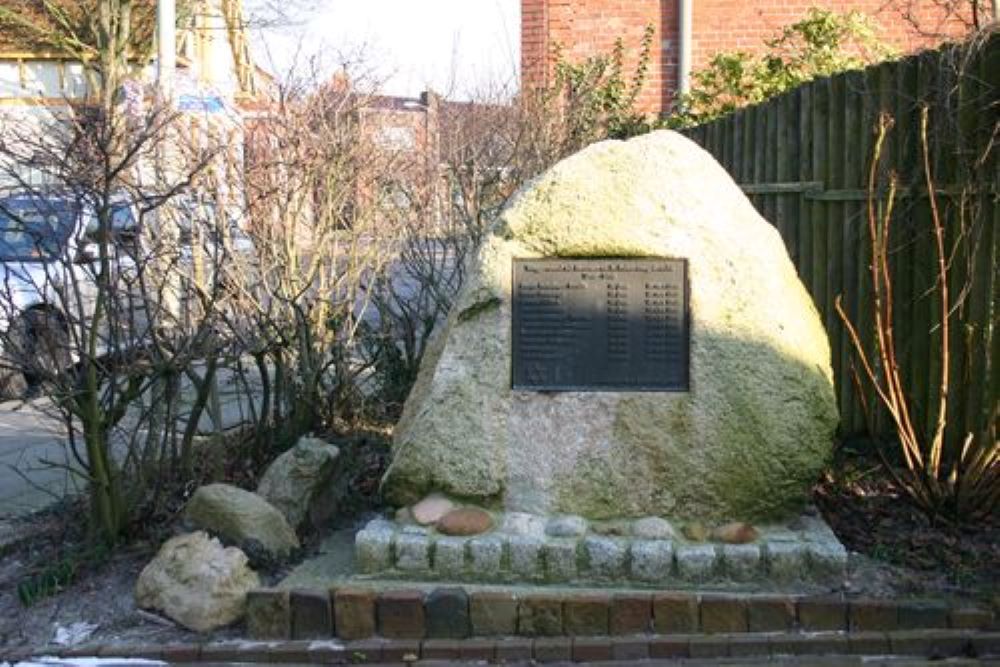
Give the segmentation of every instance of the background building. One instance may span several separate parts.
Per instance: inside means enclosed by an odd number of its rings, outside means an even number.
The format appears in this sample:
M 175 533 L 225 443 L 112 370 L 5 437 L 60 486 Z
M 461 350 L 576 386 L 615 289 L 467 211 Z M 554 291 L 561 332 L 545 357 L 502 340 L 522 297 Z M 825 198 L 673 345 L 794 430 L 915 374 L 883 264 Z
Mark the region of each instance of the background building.
M 544 85 L 551 75 L 555 54 L 559 52 L 570 61 L 580 61 L 589 56 L 610 52 L 619 37 L 627 47 L 626 72 L 634 71 L 637 52 L 647 26 L 653 26 L 654 36 L 646 82 L 637 102 L 640 111 L 658 114 L 668 110 L 679 85 L 683 36 L 680 31 L 680 14 L 685 3 L 690 3 L 690 72 L 704 66 L 717 52 L 739 50 L 754 54 L 765 50 L 764 40 L 775 37 L 781 28 L 802 19 L 811 7 L 847 12 L 855 9 L 869 15 L 881 26 L 883 40 L 904 53 L 935 45 L 945 38 L 963 35 L 972 24 L 972 0 L 961 2 L 954 0 L 765 0 L 754 2 L 731 0 L 521 0 L 521 67 L 523 88 Z M 982 12 L 989 12 L 986 3 L 982 1 Z

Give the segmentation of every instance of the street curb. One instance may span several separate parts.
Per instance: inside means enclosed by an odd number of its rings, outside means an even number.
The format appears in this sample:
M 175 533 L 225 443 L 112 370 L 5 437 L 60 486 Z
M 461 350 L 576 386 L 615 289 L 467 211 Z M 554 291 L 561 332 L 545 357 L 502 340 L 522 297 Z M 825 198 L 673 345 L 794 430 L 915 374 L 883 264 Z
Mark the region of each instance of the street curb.
M 68 650 L 34 651 L 30 655 L 50 655 L 65 658 L 99 657 L 108 658 L 139 658 L 185 664 L 211 663 L 324 664 L 367 664 L 383 662 L 413 663 L 419 660 L 478 660 L 492 662 L 519 660 L 582 662 L 592 660 L 632 663 L 645 659 L 752 658 L 772 658 L 814 656 L 856 658 L 867 656 L 938 659 L 953 658 L 980 658 L 1000 656 L 1000 632 L 965 630 L 908 630 L 887 632 L 797 632 L 577 637 L 498 638 L 492 639 L 369 639 L 342 642 L 335 640 L 239 641 L 183 645 L 85 645 Z M 4 657 L 10 661 L 30 657 L 26 654 Z

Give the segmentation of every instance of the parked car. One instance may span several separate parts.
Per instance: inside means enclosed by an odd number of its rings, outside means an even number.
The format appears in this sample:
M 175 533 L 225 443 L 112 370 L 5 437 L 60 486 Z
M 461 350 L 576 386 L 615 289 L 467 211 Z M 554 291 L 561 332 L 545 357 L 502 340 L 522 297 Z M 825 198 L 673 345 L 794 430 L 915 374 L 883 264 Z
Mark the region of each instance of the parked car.
M 74 198 L 58 193 L 35 194 L 21 193 L 0 197 L 0 399 L 37 385 L 43 376 L 69 366 L 75 361 L 71 342 L 81 323 L 92 312 L 96 290 L 96 263 L 99 256 L 97 215 Z M 113 204 L 111 244 L 124 244 L 135 241 L 137 225 L 133 209 L 126 200 Z M 115 252 L 115 270 L 120 272 L 126 253 Z

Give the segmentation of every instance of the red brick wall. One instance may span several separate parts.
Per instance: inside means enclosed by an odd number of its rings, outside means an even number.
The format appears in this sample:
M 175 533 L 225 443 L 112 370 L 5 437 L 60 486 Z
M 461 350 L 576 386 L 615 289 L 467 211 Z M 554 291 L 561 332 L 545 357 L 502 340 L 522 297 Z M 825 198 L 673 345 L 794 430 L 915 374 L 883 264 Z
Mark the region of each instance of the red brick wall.
M 626 73 L 632 72 L 645 26 L 653 25 L 655 32 L 647 81 L 638 101 L 641 110 L 654 113 L 667 109 L 677 81 L 678 0 L 522 0 L 522 82 L 527 87 L 544 82 L 556 47 L 571 61 L 579 61 L 591 55 L 609 52 L 617 38 L 622 38 L 631 56 L 626 62 Z M 943 9 L 947 0 L 741 0 L 693 0 L 692 52 L 695 71 L 717 52 L 736 50 L 758 53 L 765 49 L 764 41 L 777 35 L 781 28 L 803 18 L 810 7 L 816 6 L 841 11 L 859 10 L 871 16 L 880 26 L 883 40 L 905 53 L 937 44 L 945 36 L 959 36 L 968 29 L 967 22 Z

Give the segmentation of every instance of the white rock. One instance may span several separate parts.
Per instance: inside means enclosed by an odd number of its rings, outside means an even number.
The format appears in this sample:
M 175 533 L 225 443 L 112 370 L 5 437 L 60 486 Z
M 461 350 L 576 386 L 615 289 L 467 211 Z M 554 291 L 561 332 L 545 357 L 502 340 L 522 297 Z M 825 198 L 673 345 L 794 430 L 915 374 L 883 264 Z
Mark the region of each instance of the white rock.
M 551 518 L 548 522 L 546 528 L 546 534 L 553 537 L 578 537 L 584 535 L 587 530 L 587 524 L 586 520 L 579 516 L 568 515 L 570 516 L 559 516 Z
M 602 536 L 587 536 L 582 542 L 583 548 L 587 556 L 588 570 L 590 575 L 603 579 L 618 579 L 623 576 L 628 550 L 624 541 Z
M 545 535 L 546 526 L 546 522 L 545 518 L 531 514 L 518 512 L 510 512 L 504 515 L 500 531 L 508 534 L 529 537 L 541 537 Z
M 672 574 L 673 554 L 673 542 L 661 540 L 639 540 L 633 542 L 631 546 L 631 573 L 633 578 L 640 581 L 663 584 Z
M 438 493 L 432 493 L 421 500 L 412 506 L 411 511 L 412 518 L 419 524 L 424 525 L 431 525 L 435 523 L 451 511 L 457 506 L 448 498 Z
M 135 592 L 137 607 L 159 611 L 186 628 L 199 632 L 205 632 L 234 623 L 242 617 L 245 611 L 247 593 L 260 585 L 259 576 L 248 567 L 246 556 L 236 547 L 224 548 L 218 540 L 201 531 L 169 539 L 163 546 L 155 558 L 144 568 L 137 581 Z
M 577 575 L 577 544 L 575 540 L 547 540 L 542 546 L 543 556 L 546 568 L 546 575 L 549 580 L 554 582 L 573 581 Z
M 468 546 L 472 572 L 478 577 L 491 578 L 496 577 L 500 572 L 504 546 L 504 541 L 496 536 L 479 536 L 469 540 Z
M 635 521 L 632 526 L 633 536 L 643 539 L 672 539 L 676 536 L 674 530 L 670 522 L 659 517 L 645 517 Z

